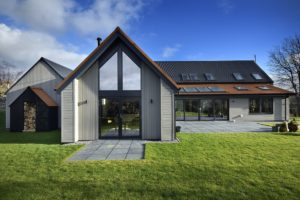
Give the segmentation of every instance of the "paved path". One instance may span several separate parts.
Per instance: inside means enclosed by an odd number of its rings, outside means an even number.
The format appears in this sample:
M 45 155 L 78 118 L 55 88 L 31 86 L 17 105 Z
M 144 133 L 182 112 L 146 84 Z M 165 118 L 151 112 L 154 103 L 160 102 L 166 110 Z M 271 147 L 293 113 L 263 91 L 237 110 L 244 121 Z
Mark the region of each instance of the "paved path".
M 271 127 L 264 126 L 259 124 L 256 122 L 239 122 L 219 121 L 177 121 L 175 126 L 181 126 L 181 132 L 190 133 L 207 133 L 211 132 L 215 133 L 224 132 L 269 132 L 271 131 Z
M 145 141 L 139 140 L 98 140 L 92 142 L 88 144 L 75 154 L 67 160 L 139 160 L 144 158 L 145 145 Z

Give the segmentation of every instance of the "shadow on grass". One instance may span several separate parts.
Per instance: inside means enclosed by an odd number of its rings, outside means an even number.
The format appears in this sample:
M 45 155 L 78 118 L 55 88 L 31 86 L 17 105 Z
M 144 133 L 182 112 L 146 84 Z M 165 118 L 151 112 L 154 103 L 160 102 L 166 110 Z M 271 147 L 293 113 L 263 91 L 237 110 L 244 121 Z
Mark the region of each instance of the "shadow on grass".
M 298 132 L 273 132 L 274 135 L 279 135 L 294 136 L 300 136 L 300 133 Z
M 10 132 L 5 130 L 0 130 L 0 143 L 5 143 L 10 144 L 8 143 L 15 144 L 24 144 L 28 143 L 37 144 L 60 144 L 60 132 L 58 131 L 44 132 L 30 132 L 32 133 L 25 132 L 27 133 L 19 132 Z

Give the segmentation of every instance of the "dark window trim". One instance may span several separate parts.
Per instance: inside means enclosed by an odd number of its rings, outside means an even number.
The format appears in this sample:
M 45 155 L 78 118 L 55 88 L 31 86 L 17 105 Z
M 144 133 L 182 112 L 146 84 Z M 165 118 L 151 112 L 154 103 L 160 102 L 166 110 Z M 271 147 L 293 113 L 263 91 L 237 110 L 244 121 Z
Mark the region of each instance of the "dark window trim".
M 257 98 L 253 97 L 255 98 L 249 98 L 248 104 L 249 114 L 249 115 L 253 115 L 266 114 L 270 115 L 274 114 L 274 98 L 272 97 L 255 97 Z M 272 100 L 271 107 L 272 111 L 270 112 L 262 112 L 263 102 L 264 99 L 270 99 Z M 257 112 L 251 112 L 250 109 L 250 105 L 251 99 L 258 99 L 259 101 L 259 111 Z

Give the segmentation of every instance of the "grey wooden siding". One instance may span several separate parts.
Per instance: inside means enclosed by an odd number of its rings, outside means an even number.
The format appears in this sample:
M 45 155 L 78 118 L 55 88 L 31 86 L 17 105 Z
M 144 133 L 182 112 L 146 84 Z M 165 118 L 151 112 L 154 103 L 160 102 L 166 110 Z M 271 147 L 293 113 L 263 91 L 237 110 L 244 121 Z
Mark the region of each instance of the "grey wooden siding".
M 141 104 L 142 108 L 142 138 L 145 139 L 161 139 L 161 135 L 160 108 L 160 80 L 158 76 L 151 70 L 150 71 L 149 67 L 143 64 L 141 68 L 142 73 L 141 77 L 142 83 L 142 92 L 141 90 L 142 96 Z M 150 102 L 151 100 L 152 98 L 152 103 Z
M 61 119 L 62 123 L 61 128 L 61 141 L 62 143 L 75 142 L 74 129 L 74 99 L 73 86 L 73 82 L 70 83 L 70 84 L 61 91 Z
M 249 114 L 249 98 L 230 98 L 229 101 L 229 114 L 230 120 L 243 121 L 270 121 L 279 120 L 277 121 L 285 120 L 285 99 L 282 97 L 274 97 L 273 100 L 273 114 Z M 287 98 L 287 110 L 286 108 L 287 114 L 286 112 L 287 121 L 289 118 L 289 102 Z M 239 117 L 242 113 L 243 117 Z
M 175 125 L 174 124 L 174 94 L 167 84 L 162 80 L 161 81 L 161 107 L 161 140 L 173 140 L 174 138 Z
M 78 100 L 79 104 L 78 111 L 78 132 L 79 140 L 94 140 L 98 138 L 99 128 L 98 98 L 98 76 L 99 78 L 98 71 L 99 71 L 98 66 L 98 61 L 84 74 L 79 78 L 78 87 Z M 78 104 L 74 105 L 78 107 Z
M 10 128 L 10 110 L 9 105 L 14 101 L 15 101 L 18 96 L 29 86 L 39 87 L 41 88 L 58 103 L 59 107 L 60 105 L 60 96 L 54 89 L 57 84 L 62 81 L 61 77 L 60 77 L 50 68 L 44 63 L 43 62 L 39 62 L 12 88 L 10 90 L 7 94 L 6 101 L 6 128 Z M 59 118 L 59 128 L 60 126 L 60 116 Z

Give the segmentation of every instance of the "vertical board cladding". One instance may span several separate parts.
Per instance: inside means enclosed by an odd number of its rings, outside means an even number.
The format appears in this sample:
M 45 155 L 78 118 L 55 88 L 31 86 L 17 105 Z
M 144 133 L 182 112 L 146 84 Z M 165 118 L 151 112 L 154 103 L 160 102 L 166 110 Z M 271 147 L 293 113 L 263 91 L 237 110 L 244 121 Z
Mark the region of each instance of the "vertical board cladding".
M 7 94 L 6 99 L 6 128 L 10 128 L 10 109 L 9 105 L 14 101 L 15 101 L 18 96 L 24 92 L 26 88 L 30 86 L 42 88 L 48 95 L 53 98 L 60 107 L 60 96 L 54 89 L 58 83 L 59 84 L 62 80 L 62 78 L 55 73 L 52 69 L 43 62 L 39 62 L 21 79 L 13 86 Z M 60 116 L 58 120 L 60 121 Z M 60 127 L 60 123 L 58 123 L 59 125 Z
M 273 100 L 273 114 L 265 114 L 261 113 L 257 114 L 253 114 L 249 113 L 249 98 L 230 98 L 229 101 L 229 114 L 230 120 L 243 121 L 270 121 L 279 120 L 277 121 L 285 120 L 285 112 L 287 112 L 286 118 L 289 119 L 288 110 L 289 109 L 288 100 L 287 101 L 287 111 L 285 109 L 285 98 L 283 97 L 274 97 Z M 242 115 L 244 117 L 239 117 Z
M 160 112 L 161 114 L 160 107 L 160 80 L 158 76 L 147 66 L 144 64 L 142 64 L 141 69 L 142 73 L 141 77 L 142 83 L 141 92 L 142 98 L 141 96 L 142 116 L 141 115 L 142 123 L 142 139 L 156 140 L 160 140 L 161 138 L 161 127 Z
M 169 86 L 162 80 L 160 80 L 161 90 L 161 140 L 173 140 L 174 138 L 175 125 L 174 122 L 174 94 Z
M 72 82 L 64 88 L 61 92 L 61 123 L 62 121 L 61 128 L 61 142 L 64 143 L 75 142 L 74 131 L 74 101 L 73 86 L 73 82 Z
M 99 129 L 99 124 L 98 101 L 98 95 L 99 91 L 98 87 L 99 83 L 98 79 L 99 77 L 99 73 L 98 61 L 94 65 L 79 78 L 78 87 L 78 102 L 74 105 L 78 107 L 78 132 L 79 140 L 94 140 L 98 139 Z

